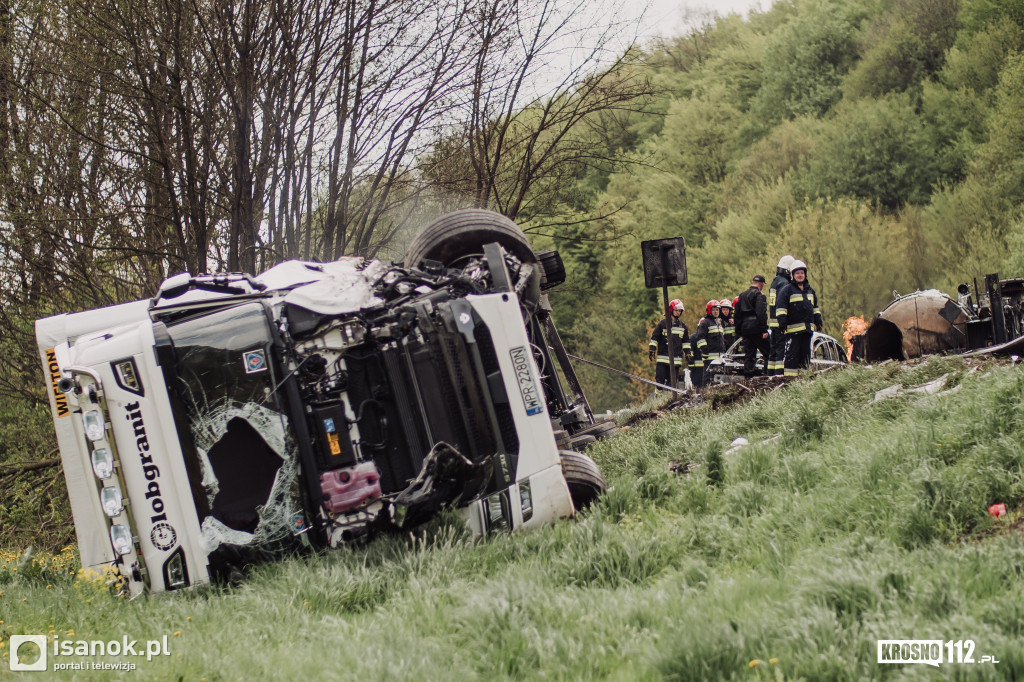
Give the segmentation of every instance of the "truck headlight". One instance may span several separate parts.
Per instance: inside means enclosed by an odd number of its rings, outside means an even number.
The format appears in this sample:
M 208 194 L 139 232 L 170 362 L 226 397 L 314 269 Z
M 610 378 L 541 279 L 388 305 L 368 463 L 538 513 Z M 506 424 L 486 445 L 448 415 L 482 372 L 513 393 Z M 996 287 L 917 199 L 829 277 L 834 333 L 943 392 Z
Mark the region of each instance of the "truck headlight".
M 106 514 L 110 517 L 115 517 L 122 511 L 124 506 L 121 491 L 116 487 L 104 487 L 101 491 L 101 504 Z
M 105 448 L 97 448 L 91 453 L 92 465 L 95 475 L 100 479 L 104 480 L 110 477 L 113 471 L 113 458 L 109 449 Z
M 129 528 L 123 524 L 113 524 L 110 529 L 110 536 L 113 547 L 118 554 L 123 555 L 129 554 L 132 549 L 132 534 Z
M 94 441 L 101 440 L 104 436 L 104 419 L 99 410 L 89 410 L 84 412 L 82 416 L 85 433 L 89 440 Z

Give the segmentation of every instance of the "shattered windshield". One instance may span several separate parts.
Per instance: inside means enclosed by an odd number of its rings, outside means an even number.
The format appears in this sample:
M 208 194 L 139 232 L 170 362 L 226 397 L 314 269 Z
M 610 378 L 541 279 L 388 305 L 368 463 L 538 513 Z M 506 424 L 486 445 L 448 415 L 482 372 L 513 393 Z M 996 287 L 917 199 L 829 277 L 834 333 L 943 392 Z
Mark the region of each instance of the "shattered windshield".
M 223 545 L 275 549 L 288 543 L 297 518 L 301 519 L 297 479 L 297 446 L 289 420 L 274 390 L 279 380 L 271 363 L 272 336 L 263 303 L 253 302 L 167 325 L 176 353 L 174 391 L 180 431 L 184 425 L 195 452 L 185 448 L 188 467 L 199 514 L 205 551 L 212 552 Z

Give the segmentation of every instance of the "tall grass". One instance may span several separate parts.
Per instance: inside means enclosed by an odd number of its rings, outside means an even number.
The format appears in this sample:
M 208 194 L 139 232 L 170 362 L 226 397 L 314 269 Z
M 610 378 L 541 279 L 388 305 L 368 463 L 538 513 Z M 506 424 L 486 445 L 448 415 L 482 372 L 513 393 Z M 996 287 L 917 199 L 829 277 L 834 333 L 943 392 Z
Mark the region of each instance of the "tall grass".
M 1017 510 L 1023 502 L 1024 370 L 991 363 L 974 372 L 962 359 L 935 359 L 913 366 L 855 367 L 793 384 L 728 410 L 676 412 L 596 445 L 592 452 L 611 486 L 606 496 L 578 519 L 533 532 L 471 540 L 448 516 L 410 535 L 381 538 L 368 546 L 259 567 L 238 589 L 214 588 L 127 602 L 107 596 L 100 581 L 75 578 L 44 584 L 0 570 L 0 635 L 52 633 L 51 637 L 93 639 L 169 637 L 171 656 L 134 660 L 132 679 L 610 679 L 634 680 L 943 678 L 950 679 L 1019 679 L 1024 672 L 1024 548 L 1016 513 L 994 520 L 985 509 L 997 501 Z M 974 639 L 976 659 L 991 654 L 1000 663 L 944 664 L 940 669 L 875 663 L 877 639 Z M 959 391 L 943 395 L 907 394 L 869 405 L 876 391 L 892 384 L 919 385 L 944 374 Z M 670 474 L 668 464 L 681 459 L 697 465 L 686 475 Z M 745 436 L 752 445 L 725 453 L 736 436 Z M 67 678 L 98 679 L 94 672 L 77 672 Z

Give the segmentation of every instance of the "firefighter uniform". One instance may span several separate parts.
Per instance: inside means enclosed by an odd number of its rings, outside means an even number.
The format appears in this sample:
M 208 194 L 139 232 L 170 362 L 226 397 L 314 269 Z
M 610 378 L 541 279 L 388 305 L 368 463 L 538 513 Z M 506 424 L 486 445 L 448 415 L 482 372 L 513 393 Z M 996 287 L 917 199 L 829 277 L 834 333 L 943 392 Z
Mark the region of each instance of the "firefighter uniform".
M 697 332 L 691 338 L 691 344 L 694 354 L 694 364 L 701 370 L 696 373 L 691 370 L 691 378 L 695 386 L 704 386 L 706 378 L 704 374 L 709 363 L 719 358 L 724 351 L 724 330 L 718 318 L 709 313 L 698 322 Z M 694 377 L 699 375 L 699 381 Z
M 770 335 L 770 342 L 769 355 L 767 361 L 767 375 L 782 375 L 784 370 L 784 357 L 786 342 L 786 337 L 784 329 L 780 329 L 777 317 L 778 294 L 784 286 L 790 283 L 788 267 L 793 261 L 792 256 L 785 256 L 779 263 L 776 276 L 770 286 L 767 298 L 769 320 L 768 324 Z
M 781 289 L 778 295 L 776 313 L 779 329 L 784 332 L 789 343 L 784 359 L 784 376 L 796 376 L 799 370 L 810 365 L 810 349 L 813 332 L 822 328 L 823 324 L 816 294 L 806 279 L 801 285 L 795 279 Z M 806 273 L 806 265 L 799 261 L 795 261 L 792 272 L 802 268 Z
M 669 385 L 670 379 L 669 362 L 668 339 L 666 319 L 662 318 L 656 326 L 649 343 L 650 352 L 656 354 L 656 382 Z M 681 319 L 673 319 L 671 336 L 674 361 L 676 367 L 677 381 L 682 381 L 684 369 L 687 365 L 686 358 L 689 348 L 690 337 L 687 325 Z
M 723 352 L 729 349 L 736 339 L 736 328 L 733 314 L 734 312 L 730 301 L 728 307 L 723 305 L 721 314 L 719 318 L 722 328 L 723 339 L 724 347 Z M 726 313 L 727 309 L 731 312 L 727 317 Z M 727 301 L 723 298 L 723 302 Z

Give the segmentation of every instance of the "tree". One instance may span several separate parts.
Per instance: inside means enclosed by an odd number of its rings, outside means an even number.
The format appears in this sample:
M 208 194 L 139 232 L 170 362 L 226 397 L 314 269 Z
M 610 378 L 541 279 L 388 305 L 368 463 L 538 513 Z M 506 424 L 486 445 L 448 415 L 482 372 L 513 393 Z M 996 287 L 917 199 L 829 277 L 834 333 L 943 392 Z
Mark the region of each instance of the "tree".
M 608 130 L 627 126 L 629 114 L 641 111 L 655 91 L 644 72 L 638 68 L 639 53 L 625 45 L 608 63 L 607 54 L 616 48 L 613 40 L 621 26 L 606 20 L 577 37 L 568 55 L 563 54 L 565 35 L 588 20 L 586 2 L 561 3 L 552 0 L 524 3 L 513 0 L 486 0 L 474 22 L 476 53 L 471 75 L 471 96 L 461 103 L 461 122 L 444 131 L 429 162 L 423 164 L 427 175 L 447 193 L 456 195 L 464 205 L 493 209 L 516 220 L 545 222 L 561 205 L 575 180 L 591 171 L 607 173 L 619 163 L 619 149 L 608 146 Z M 568 64 L 550 85 L 537 85 L 541 70 L 562 59 Z

